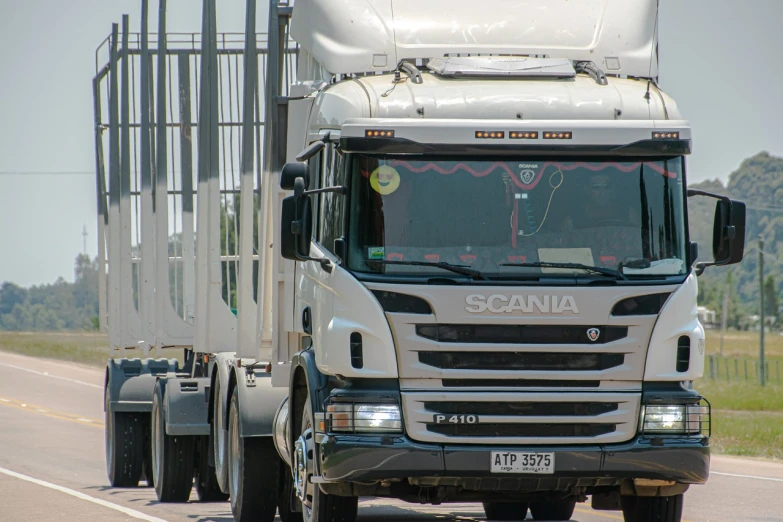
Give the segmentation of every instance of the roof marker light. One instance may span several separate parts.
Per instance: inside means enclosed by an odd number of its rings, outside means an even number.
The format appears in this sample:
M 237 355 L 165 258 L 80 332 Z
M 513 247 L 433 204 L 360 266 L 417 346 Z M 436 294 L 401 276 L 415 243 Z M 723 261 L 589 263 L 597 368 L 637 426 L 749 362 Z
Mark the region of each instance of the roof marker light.
M 679 132 L 665 131 L 657 131 L 652 133 L 652 139 L 679 139 Z
M 394 138 L 394 130 L 367 129 L 365 132 L 365 137 L 372 138 Z
M 505 135 L 504 131 L 475 131 L 475 137 L 481 139 L 503 139 Z
M 539 132 L 535 131 L 511 131 L 509 134 L 510 139 L 538 139 Z
M 572 132 L 568 131 L 549 131 L 543 133 L 543 139 L 572 139 Z

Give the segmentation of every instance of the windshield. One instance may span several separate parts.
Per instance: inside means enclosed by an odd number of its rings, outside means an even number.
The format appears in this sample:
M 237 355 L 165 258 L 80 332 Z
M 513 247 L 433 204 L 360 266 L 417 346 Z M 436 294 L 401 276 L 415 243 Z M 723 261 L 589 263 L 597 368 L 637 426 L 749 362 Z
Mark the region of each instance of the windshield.
M 470 267 L 489 277 L 511 278 L 515 275 L 544 274 L 551 276 L 583 274 L 595 278 L 597 272 L 576 268 L 575 264 L 613 269 L 631 278 L 686 274 L 684 199 L 681 158 L 649 161 L 583 161 L 548 159 L 537 160 L 418 158 L 358 154 L 352 156 L 349 268 L 354 271 L 389 274 L 444 274 L 442 267 L 427 265 L 441 263 Z M 412 261 L 417 263 L 385 263 L 380 261 Z M 567 267 L 552 266 L 569 262 Z

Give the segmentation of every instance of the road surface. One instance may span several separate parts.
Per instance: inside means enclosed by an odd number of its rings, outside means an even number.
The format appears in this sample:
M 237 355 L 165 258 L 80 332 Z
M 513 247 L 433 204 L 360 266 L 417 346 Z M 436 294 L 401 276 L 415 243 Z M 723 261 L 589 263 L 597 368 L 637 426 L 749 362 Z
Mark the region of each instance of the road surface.
M 152 488 L 113 489 L 109 487 L 105 469 L 102 395 L 103 370 L 0 352 L 0 521 L 7 522 L 35 520 L 81 521 L 86 520 L 114 521 L 183 522 L 233 521 L 227 502 L 204 504 L 197 502 L 195 488 L 188 504 L 158 504 Z M 783 522 L 783 463 L 713 456 L 711 477 L 706 485 L 694 487 L 686 494 L 684 520 L 692 522 Z M 360 501 L 359 521 L 390 522 L 468 522 L 485 520 L 481 504 L 452 504 L 440 506 L 419 506 L 394 501 L 369 499 Z M 594 512 L 585 504 L 578 504 L 573 520 L 581 522 L 604 522 L 623 519 L 619 512 Z

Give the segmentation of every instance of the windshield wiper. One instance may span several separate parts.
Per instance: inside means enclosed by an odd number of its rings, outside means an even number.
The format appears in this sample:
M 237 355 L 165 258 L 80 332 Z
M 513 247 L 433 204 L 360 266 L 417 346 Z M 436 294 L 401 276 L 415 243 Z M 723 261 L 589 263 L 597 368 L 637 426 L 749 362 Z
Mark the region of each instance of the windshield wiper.
M 462 265 L 456 265 L 445 262 L 406 261 L 394 260 L 365 260 L 366 263 L 390 264 L 416 266 L 430 266 L 437 267 L 463 275 L 471 276 L 473 279 L 484 280 L 488 280 L 488 277 L 479 271 Z
M 553 268 L 563 268 L 580 269 L 590 271 L 618 279 L 627 280 L 629 279 L 621 272 L 613 269 L 588 265 L 579 263 L 575 263 L 565 262 L 561 263 L 555 262 L 527 262 L 525 263 L 501 263 L 500 266 L 534 267 Z

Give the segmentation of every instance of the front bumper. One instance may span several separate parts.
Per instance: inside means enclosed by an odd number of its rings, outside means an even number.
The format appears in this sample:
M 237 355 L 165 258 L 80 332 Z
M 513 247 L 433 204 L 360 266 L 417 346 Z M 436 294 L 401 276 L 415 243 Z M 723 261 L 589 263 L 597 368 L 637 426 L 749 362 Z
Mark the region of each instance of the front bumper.
M 403 435 L 374 436 L 329 434 L 320 436 L 319 458 L 321 477 L 324 482 L 360 482 L 405 479 L 424 485 L 460 486 L 466 489 L 477 490 L 499 489 L 530 490 L 564 489 L 577 486 L 592 487 L 615 486 L 627 479 L 639 478 L 672 481 L 687 484 L 705 483 L 709 474 L 709 446 L 705 437 L 649 438 L 641 435 L 626 443 L 597 446 L 478 446 L 418 443 Z M 499 474 L 490 472 L 490 451 L 538 451 L 555 453 L 555 469 L 553 474 Z

